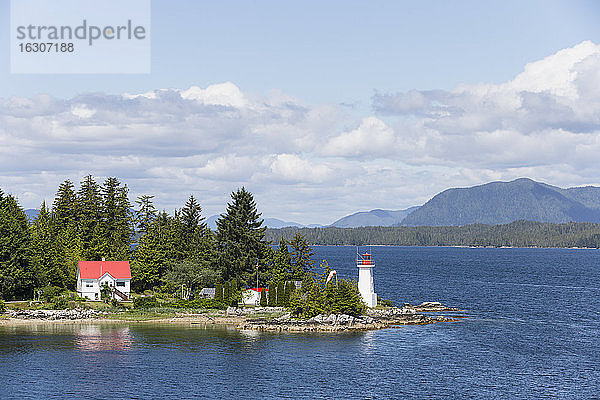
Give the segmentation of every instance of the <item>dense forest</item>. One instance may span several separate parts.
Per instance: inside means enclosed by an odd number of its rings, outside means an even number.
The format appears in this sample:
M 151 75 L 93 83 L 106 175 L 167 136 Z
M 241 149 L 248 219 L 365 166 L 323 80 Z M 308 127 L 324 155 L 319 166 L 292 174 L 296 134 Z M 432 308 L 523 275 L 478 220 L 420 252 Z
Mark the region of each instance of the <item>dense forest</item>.
M 478 224 L 462 226 L 451 226 L 433 227 L 429 226 L 411 227 L 398 227 L 322 228 L 300 228 L 292 227 L 277 229 L 267 229 L 266 234 L 266 239 L 274 242 L 300 234 L 313 245 L 368 245 L 437 246 L 488 246 L 499 247 L 503 246 L 516 247 L 579 247 L 600 248 L 600 224 L 584 223 L 564 223 L 560 224 L 525 221 L 517 221 L 509 224 L 499 225 L 488 225 Z
M 74 290 L 78 260 L 131 260 L 132 288 L 139 292 L 150 289 L 175 290 L 183 285 L 193 291 L 199 288 L 234 281 L 241 287 L 256 284 L 257 273 L 260 286 L 305 278 L 306 273 L 312 271 L 312 251 L 308 243 L 299 235 L 276 242 L 280 245 L 275 249 L 265 238 L 265 228 L 251 193 L 242 188 L 232 193 L 225 213 L 220 216 L 215 233 L 206 227 L 199 202 L 193 195 L 172 215 L 155 210 L 152 195 L 141 195 L 136 201 L 136 213 L 128 197 L 129 188 L 116 178 L 108 178 L 101 185 L 91 176 L 86 176 L 81 182 L 78 191 L 69 179 L 59 186 L 52 207 L 42 204 L 38 216 L 30 222 L 14 196 L 0 192 L 0 299 L 16 299 L 31 298 L 35 289 L 51 287 Z

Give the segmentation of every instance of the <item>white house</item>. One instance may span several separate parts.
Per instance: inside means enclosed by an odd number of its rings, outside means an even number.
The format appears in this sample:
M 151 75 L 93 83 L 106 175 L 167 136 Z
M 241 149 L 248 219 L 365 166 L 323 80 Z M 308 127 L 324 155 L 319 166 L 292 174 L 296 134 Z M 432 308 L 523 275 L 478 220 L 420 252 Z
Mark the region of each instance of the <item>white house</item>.
M 101 300 L 101 290 L 104 285 L 108 286 L 111 290 L 111 297 L 120 301 L 129 299 L 131 275 L 129 261 L 79 261 L 77 272 L 77 292 L 79 296 L 92 300 Z

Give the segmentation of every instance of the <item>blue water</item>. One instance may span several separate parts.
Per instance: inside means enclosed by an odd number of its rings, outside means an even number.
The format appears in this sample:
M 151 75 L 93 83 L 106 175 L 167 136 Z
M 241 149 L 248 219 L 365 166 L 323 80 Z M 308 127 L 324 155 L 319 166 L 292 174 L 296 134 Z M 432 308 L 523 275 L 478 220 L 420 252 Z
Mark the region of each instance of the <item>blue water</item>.
M 457 322 L 360 333 L 321 334 L 287 334 L 243 332 L 222 328 L 207 329 L 197 325 L 181 326 L 138 324 L 118 325 L 38 325 L 31 327 L 0 327 L 0 399 L 56 398 L 92 399 L 127 398 L 265 398 L 362 398 L 366 399 L 415 398 L 431 399 L 484 398 L 526 399 L 535 398 L 578 399 L 597 398 L 600 385 L 600 251 L 559 249 L 492 249 L 373 247 L 376 292 L 398 304 L 433 300 L 465 309 L 468 318 Z M 327 259 L 341 276 L 356 277 L 353 247 L 316 247 L 316 260 Z

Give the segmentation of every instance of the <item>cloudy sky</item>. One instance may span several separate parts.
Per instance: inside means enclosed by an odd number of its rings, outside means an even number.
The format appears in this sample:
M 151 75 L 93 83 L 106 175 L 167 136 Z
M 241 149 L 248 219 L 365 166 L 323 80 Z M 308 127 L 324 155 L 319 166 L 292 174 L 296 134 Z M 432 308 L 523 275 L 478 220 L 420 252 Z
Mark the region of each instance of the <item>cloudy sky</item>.
M 154 194 L 157 206 L 168 211 L 179 208 L 191 193 L 200 200 L 207 216 L 222 212 L 232 190 L 244 186 L 254 193 L 262 215 L 303 223 L 327 224 L 349 213 L 377 208 L 398 209 L 421 204 L 445 188 L 526 177 L 565 187 L 600 183 L 600 3 L 593 1 L 447 2 L 359 1 L 237 2 L 169 1 L 152 1 L 152 73 L 137 75 L 10 75 L 7 33 L 0 40 L 0 189 L 16 195 L 25 208 L 38 208 L 43 200 L 51 202 L 58 184 L 67 178 L 77 182 L 90 172 L 100 180 L 115 175 L 130 186 L 132 202 L 139 194 Z M 0 2 L 1 25 L 9 23 L 8 1 Z

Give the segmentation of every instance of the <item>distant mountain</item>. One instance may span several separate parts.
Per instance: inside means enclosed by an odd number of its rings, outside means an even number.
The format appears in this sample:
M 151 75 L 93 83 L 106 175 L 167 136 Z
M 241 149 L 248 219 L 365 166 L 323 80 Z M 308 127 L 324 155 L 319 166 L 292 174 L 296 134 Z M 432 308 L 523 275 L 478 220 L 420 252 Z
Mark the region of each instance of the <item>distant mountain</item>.
M 470 224 L 505 224 L 520 220 L 560 223 L 567 222 L 591 222 L 600 223 L 600 187 L 589 186 L 564 189 L 524 178 L 508 182 L 495 182 L 467 188 L 455 188 L 446 190 L 438 194 L 421 207 L 406 217 L 401 224 L 407 226 L 460 226 Z
M 211 230 L 216 231 L 217 227 L 216 225 L 216 221 L 219 219 L 219 215 L 213 215 L 209 217 L 204 221 Z
M 39 212 L 39 210 L 37 209 L 25 209 L 24 211 L 29 221 L 33 221 L 38 216 Z
M 275 218 L 265 218 L 263 225 L 269 228 L 280 228 L 293 226 L 294 227 L 305 227 L 304 225 L 294 222 L 289 222 L 285 221 Z M 219 219 L 220 215 L 214 215 L 207 218 L 205 222 L 206 222 L 209 228 L 213 231 L 217 229 L 216 221 Z M 322 225 L 312 225 L 306 227 L 319 227 Z
M 420 207 L 416 206 L 401 210 L 388 210 L 376 209 L 365 212 L 358 212 L 344 217 L 329 225 L 333 227 L 345 228 L 369 226 L 391 226 L 399 224 L 406 217 Z

